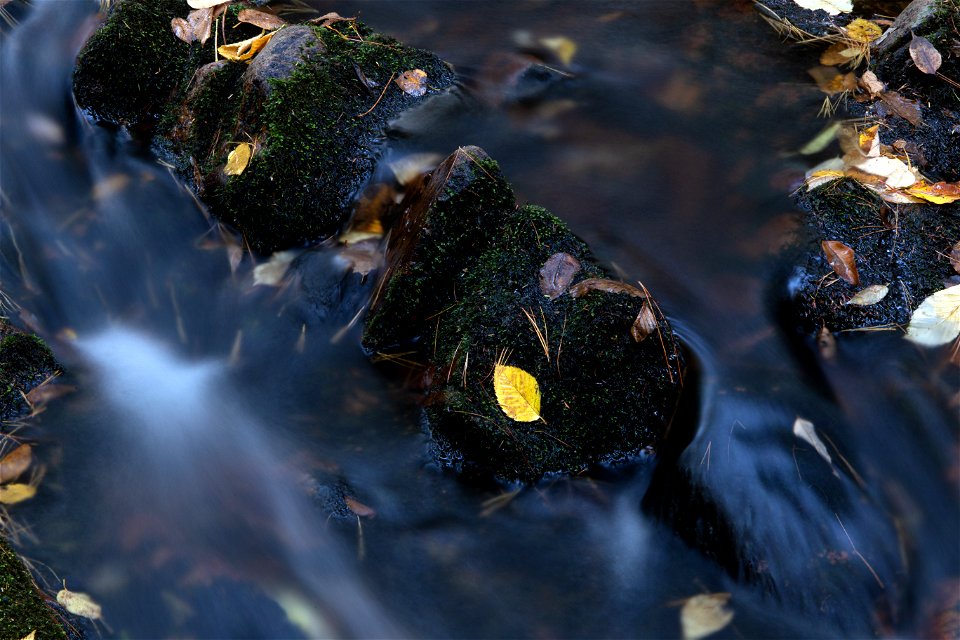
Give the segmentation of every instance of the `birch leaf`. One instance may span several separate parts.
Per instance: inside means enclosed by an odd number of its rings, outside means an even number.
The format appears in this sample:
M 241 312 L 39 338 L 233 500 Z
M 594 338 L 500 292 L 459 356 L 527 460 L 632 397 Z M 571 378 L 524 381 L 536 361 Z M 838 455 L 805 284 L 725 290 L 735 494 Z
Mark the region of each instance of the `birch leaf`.
M 540 271 L 539 285 L 542 295 L 554 300 L 567 290 L 573 278 L 582 268 L 580 262 L 570 255 L 563 252 L 558 252 L 549 257 Z
M 837 241 L 822 241 L 821 246 L 823 251 L 835 273 L 845 281 L 854 286 L 859 285 L 859 277 L 855 260 L 855 253 L 853 249 L 841 242 Z
M 732 620 L 735 613 L 725 607 L 731 597 L 731 593 L 713 593 L 693 596 L 685 601 L 680 612 L 683 640 L 700 640 L 726 627 Z
M 867 306 L 875 304 L 885 298 L 889 291 L 888 286 L 884 285 L 870 285 L 858 292 L 845 303 L 846 305 Z
M 933 347 L 949 343 L 960 335 L 960 285 L 955 285 L 946 289 L 936 292 L 925 299 L 913 313 L 907 331 L 906 338 L 917 344 Z
M 0 503 L 4 504 L 11 505 L 27 500 L 35 496 L 36 492 L 36 487 L 28 484 L 17 483 L 0 486 Z
M 798 416 L 793 424 L 793 434 L 797 437 L 811 445 L 822 458 L 832 465 L 832 459 L 826 447 L 817 434 L 813 423 Z
M 57 592 L 57 602 L 61 605 L 69 612 L 73 614 L 95 620 L 100 619 L 102 614 L 101 606 L 92 599 L 88 594 L 80 592 L 72 592 L 65 588 Z
M 494 389 L 499 406 L 508 417 L 519 422 L 530 422 L 540 419 L 541 394 L 537 380 L 530 374 L 520 368 L 506 365 L 496 364 L 494 371 Z
M 252 145 L 248 143 L 240 143 L 229 153 L 224 170 L 225 175 L 240 175 L 246 168 L 250 160 L 252 152 Z
M 913 34 L 909 50 L 910 55 L 918 69 L 925 74 L 936 74 L 942 63 L 942 57 L 939 52 L 929 40 L 923 37 Z
M 831 15 L 837 15 L 841 13 L 850 13 L 853 9 L 852 0 L 794 0 L 795 4 L 803 8 L 811 10 L 822 10 Z
M 0 462 L 0 484 L 9 482 L 15 479 L 28 469 L 32 461 L 32 450 L 29 444 L 22 444 L 5 455 Z

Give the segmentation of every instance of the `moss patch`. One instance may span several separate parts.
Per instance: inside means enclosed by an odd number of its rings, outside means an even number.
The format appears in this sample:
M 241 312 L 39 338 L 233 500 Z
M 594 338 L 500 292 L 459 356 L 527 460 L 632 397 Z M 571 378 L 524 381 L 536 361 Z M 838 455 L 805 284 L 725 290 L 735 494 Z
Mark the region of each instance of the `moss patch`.
M 3 337 L 0 341 L 0 419 L 10 419 L 24 413 L 28 408 L 23 395 L 35 386 L 50 376 L 58 369 L 58 365 L 51 351 L 39 338 L 16 331 L 4 324 L 0 329 L 0 333 Z
M 35 631 L 37 640 L 48 640 L 67 638 L 66 633 L 46 603 L 41 592 L 26 569 L 6 542 L 0 537 L 0 637 L 15 639 L 22 638 Z

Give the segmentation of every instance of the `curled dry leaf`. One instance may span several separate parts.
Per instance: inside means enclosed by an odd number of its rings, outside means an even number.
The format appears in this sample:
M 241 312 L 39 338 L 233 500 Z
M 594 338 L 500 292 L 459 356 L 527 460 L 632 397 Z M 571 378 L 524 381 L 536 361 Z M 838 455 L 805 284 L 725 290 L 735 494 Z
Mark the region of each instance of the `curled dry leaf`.
M 870 285 L 859 291 L 846 302 L 845 305 L 869 306 L 880 302 L 889 292 L 888 286 L 884 285 Z
M 953 245 L 950 254 L 950 263 L 956 273 L 960 273 L 960 241 L 959 241 Z
M 881 36 L 883 32 L 882 28 L 874 22 L 861 18 L 857 18 L 849 23 L 845 29 L 846 35 L 851 39 L 861 43 L 869 43 L 875 40 Z
M 344 17 L 335 12 L 330 12 L 317 18 L 312 19 L 307 22 L 316 24 L 320 27 L 325 27 L 343 21 L 352 21 L 356 19 L 352 17 Z
M 694 596 L 685 600 L 680 612 L 681 626 L 684 640 L 700 640 L 726 627 L 733 620 L 734 612 L 725 608 L 731 597 L 731 593 L 721 593 L 703 594 Z
M 234 62 L 249 60 L 265 47 L 276 31 L 272 31 L 239 42 L 223 45 L 218 48 L 218 53 L 226 59 Z
M 575 275 L 581 270 L 581 264 L 572 256 L 563 252 L 558 252 L 549 257 L 540 271 L 539 284 L 542 294 L 552 300 L 557 298 L 566 291 Z
M 240 22 L 251 24 L 267 30 L 275 30 L 287 24 L 284 19 L 274 14 L 252 9 L 243 9 L 238 13 L 237 20 Z
M 895 114 L 903 118 L 915 126 L 920 126 L 923 122 L 921 110 L 919 104 L 915 101 L 905 98 L 895 91 L 883 91 L 879 96 L 882 103 L 891 111 Z
M 541 395 L 538 382 L 532 375 L 520 368 L 496 363 L 494 371 L 494 389 L 499 406 L 508 417 L 519 422 L 530 422 L 540 419 Z
M 647 297 L 646 293 L 628 284 L 622 282 L 606 279 L 590 278 L 577 283 L 569 288 L 568 292 L 571 297 L 578 298 L 592 291 L 598 291 L 615 294 L 626 294 L 634 297 L 645 298 Z
M 812 446 L 820 456 L 830 464 L 832 464 L 832 459 L 826 447 L 817 434 L 813 423 L 798 416 L 793 425 L 793 431 L 794 435 Z
M 402 72 L 395 80 L 396 83 L 406 94 L 418 97 L 424 95 L 427 90 L 427 73 L 419 68 Z
M 236 176 L 242 174 L 249 162 L 252 154 L 252 145 L 248 143 L 240 143 L 229 153 L 224 171 L 226 175 Z
M 812 190 L 818 187 L 846 176 L 844 170 L 828 169 L 822 169 L 824 170 L 812 171 L 805 181 L 808 191 Z
M 866 71 L 861 77 L 858 82 L 859 86 L 869 93 L 872 96 L 882 93 L 886 88 L 886 84 L 879 80 L 879 79 L 873 71 Z
M 57 602 L 65 608 L 70 613 L 90 619 L 95 620 L 100 619 L 102 615 L 102 611 L 101 606 L 97 603 L 86 593 L 69 591 L 68 589 L 64 588 L 57 593 Z
M 822 249 L 830 264 L 835 273 L 846 282 L 854 286 L 859 285 L 859 277 L 856 265 L 856 257 L 853 249 L 841 242 L 830 240 L 826 240 L 821 243 Z
M 940 53 L 929 40 L 923 37 L 912 34 L 913 36 L 909 48 L 910 55 L 918 69 L 925 74 L 936 74 L 942 63 L 942 57 Z
M 226 10 L 226 4 L 222 4 L 218 6 L 194 10 L 187 15 L 187 20 L 190 25 L 195 38 L 202 45 L 210 38 L 213 20 Z
M 909 194 L 935 204 L 948 204 L 960 200 L 960 182 L 949 183 L 945 182 L 939 182 L 930 184 L 925 181 L 920 180 L 905 191 Z
M 401 157 L 388 163 L 388 166 L 394 174 L 396 180 L 400 185 L 405 186 L 413 182 L 421 176 L 437 167 L 444 158 L 438 154 L 430 153 L 415 153 Z
M 26 471 L 32 463 L 32 448 L 27 444 L 21 444 L 3 457 L 0 461 L 0 485 L 14 480 Z
M 917 344 L 933 347 L 949 343 L 960 335 L 960 285 L 956 285 L 929 295 L 913 313 L 907 331 L 906 338 Z
M 644 302 L 641 309 L 632 325 L 630 330 L 631 336 L 637 343 L 641 342 L 658 329 L 658 322 L 649 302 Z
M 880 141 L 878 133 L 879 125 L 875 125 L 861 131 L 858 135 L 858 146 L 860 151 L 867 157 L 879 157 L 880 153 Z
M 12 505 L 29 499 L 35 496 L 37 490 L 35 486 L 29 484 L 17 483 L 0 486 L 0 503 L 8 505 Z
M 183 18 L 176 17 L 171 20 L 171 28 L 174 35 L 183 42 L 190 43 L 196 40 L 192 27 L 188 21 Z

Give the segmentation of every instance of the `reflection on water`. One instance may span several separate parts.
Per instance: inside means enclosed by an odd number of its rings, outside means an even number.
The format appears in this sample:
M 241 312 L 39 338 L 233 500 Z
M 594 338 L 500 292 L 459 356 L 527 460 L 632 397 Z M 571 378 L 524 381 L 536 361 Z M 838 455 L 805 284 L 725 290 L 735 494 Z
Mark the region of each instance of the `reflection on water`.
M 835 363 L 824 363 L 784 324 L 777 296 L 777 242 L 790 227 L 787 185 L 799 167 L 778 156 L 815 132 L 816 93 L 801 92 L 802 69 L 779 64 L 777 42 L 743 2 L 607 2 L 417 3 L 347 2 L 318 9 L 360 14 L 373 25 L 455 62 L 469 92 L 497 106 L 470 110 L 396 143 L 398 150 L 447 153 L 458 144 L 478 144 L 500 161 L 522 197 L 549 206 L 631 279 L 642 278 L 672 315 L 699 365 L 681 422 L 661 456 L 520 492 L 463 483 L 429 464 L 414 397 L 373 369 L 359 351 L 357 328 L 341 331 L 362 305 L 370 283 L 346 278 L 322 246 L 300 257 L 301 280 L 324 294 L 306 297 L 295 280 L 280 288 L 253 285 L 253 263 L 154 159 L 123 133 L 95 126 L 76 113 L 68 93 L 71 59 L 91 27 L 96 4 L 53 0 L 22 11 L 22 24 L 5 34 L 0 62 L 0 185 L 3 191 L 0 285 L 21 306 L 11 314 L 50 340 L 79 392 L 51 404 L 30 426 L 51 466 L 37 498 L 14 509 L 39 539 L 24 551 L 100 602 L 114 634 L 134 636 L 678 636 L 680 601 L 698 593 L 730 591 L 734 620 L 720 635 L 820 637 L 928 633 L 939 603 L 947 606 L 958 576 L 957 439 L 954 373 L 892 334 L 844 336 Z M 543 37 L 566 35 L 578 43 L 571 76 L 521 100 L 504 99 L 502 62 Z M 829 454 L 829 461 L 791 431 L 797 416 L 813 423 Z

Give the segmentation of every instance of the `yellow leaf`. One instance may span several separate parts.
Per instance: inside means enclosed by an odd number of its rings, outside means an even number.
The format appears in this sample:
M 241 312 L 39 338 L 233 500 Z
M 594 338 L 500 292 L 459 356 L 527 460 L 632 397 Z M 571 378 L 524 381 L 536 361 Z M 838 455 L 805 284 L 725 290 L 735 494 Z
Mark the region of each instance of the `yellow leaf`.
M 36 630 L 32 630 L 32 631 L 21 639 L 22 640 L 35 640 L 36 636 Z
M 0 486 L 0 503 L 10 505 L 18 503 L 29 499 L 35 496 L 36 492 L 36 487 L 28 484 L 17 483 Z
M 858 143 L 860 151 L 867 157 L 878 157 L 880 154 L 880 142 L 878 134 L 879 125 L 875 125 L 861 131 L 858 135 Z
M 905 189 L 906 192 L 929 202 L 936 204 L 948 204 L 960 200 L 960 182 L 954 183 L 941 182 L 930 184 L 924 181 L 920 181 L 909 188 Z
M 239 143 L 229 155 L 223 172 L 228 175 L 239 175 L 244 171 L 248 164 L 252 153 L 252 146 L 248 143 Z
M 577 50 L 577 44 L 570 39 L 564 36 L 557 36 L 555 37 L 541 38 L 540 43 L 556 55 L 565 66 L 570 64 Z
M 88 594 L 80 592 L 71 592 L 65 588 L 57 593 L 57 602 L 65 608 L 70 613 L 91 619 L 96 620 L 100 618 L 102 614 L 101 606 L 92 599 Z
M 22 444 L 17 447 L 5 455 L 0 462 L 0 483 L 5 483 L 15 479 L 28 469 L 32 461 L 32 450 L 29 444 Z
M 520 422 L 530 422 L 540 419 L 541 394 L 537 380 L 524 370 L 516 367 L 498 364 L 494 368 L 494 388 L 497 400 L 504 413 L 513 420 Z
M 869 43 L 878 38 L 882 35 L 883 31 L 880 26 L 873 22 L 862 18 L 857 18 L 848 24 L 846 28 L 847 36 L 858 42 Z
M 230 44 L 223 45 L 218 48 L 218 53 L 229 61 L 245 61 L 250 59 L 260 51 L 270 40 L 277 31 L 272 31 L 249 39 Z
M 694 596 L 685 601 L 680 612 L 683 640 L 700 640 L 726 627 L 734 617 L 734 612 L 729 610 L 725 606 L 731 597 L 731 593 L 714 593 Z
M 949 343 L 960 335 L 960 285 L 956 285 L 946 289 L 936 292 L 925 299 L 913 313 L 907 331 L 906 338 L 915 343 L 925 346 L 937 346 Z

